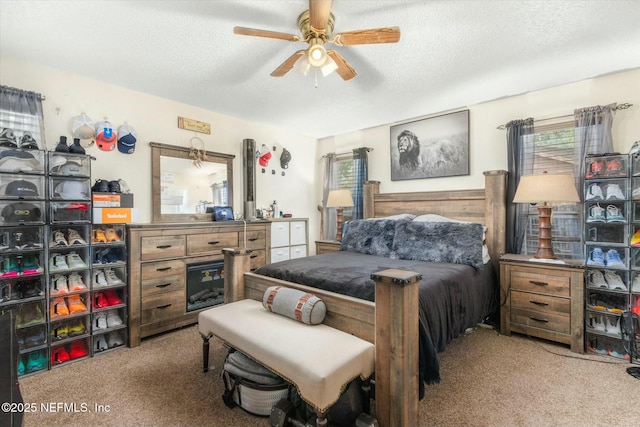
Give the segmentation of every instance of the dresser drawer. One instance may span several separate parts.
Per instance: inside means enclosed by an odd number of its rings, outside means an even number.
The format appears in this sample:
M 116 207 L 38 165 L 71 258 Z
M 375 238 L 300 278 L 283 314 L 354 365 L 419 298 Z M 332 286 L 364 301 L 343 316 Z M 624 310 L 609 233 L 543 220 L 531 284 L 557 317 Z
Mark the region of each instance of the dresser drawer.
M 184 290 L 168 292 L 151 295 L 141 299 L 141 325 L 158 322 L 163 320 L 181 316 L 185 314 L 186 310 L 186 303 Z
M 511 291 L 511 305 L 510 322 L 526 326 L 544 329 L 564 334 L 570 334 L 571 301 L 566 298 L 560 298 L 524 292 Z
M 190 255 L 220 253 L 223 248 L 230 247 L 238 247 L 238 232 L 221 232 L 219 233 L 210 233 L 198 235 L 191 235 L 187 236 L 187 254 Z
M 254 251 L 250 253 L 250 270 L 254 270 L 266 264 L 266 255 L 265 250 L 254 250 Z
M 183 261 L 179 260 L 173 260 L 171 261 L 165 261 L 143 264 L 141 267 L 141 297 L 153 294 L 185 289 L 185 266 Z
M 262 249 L 266 248 L 266 232 L 263 230 L 257 231 L 253 231 L 247 230 L 246 237 L 246 247 L 249 249 Z M 243 241 L 238 244 L 244 246 L 245 242 Z
M 570 275 L 564 272 L 547 269 L 543 273 L 538 269 L 518 266 L 511 269 L 510 285 L 512 290 L 521 290 L 542 293 L 555 296 L 564 296 L 568 297 L 571 295 L 570 288 Z
M 143 261 L 149 260 L 182 257 L 185 255 L 186 251 L 185 236 L 160 236 L 156 237 L 141 237 L 141 250 L 140 259 Z

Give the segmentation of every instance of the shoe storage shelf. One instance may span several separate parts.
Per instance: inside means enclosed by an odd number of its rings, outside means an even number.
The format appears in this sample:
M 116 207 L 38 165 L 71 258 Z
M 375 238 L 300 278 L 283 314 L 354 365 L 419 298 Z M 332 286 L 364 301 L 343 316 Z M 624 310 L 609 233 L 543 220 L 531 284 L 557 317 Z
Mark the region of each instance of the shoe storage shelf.
M 124 346 L 128 339 L 126 318 L 127 310 L 127 279 L 126 264 L 127 260 L 125 228 L 125 224 L 93 224 L 91 233 L 92 267 L 92 297 L 93 311 L 92 316 L 93 338 L 93 356 Z
M 22 376 L 48 369 L 48 327 L 46 305 L 46 277 L 45 273 L 46 255 L 45 251 L 46 233 L 45 229 L 47 188 L 45 176 L 46 157 L 44 151 L 0 147 L 0 312 L 12 311 L 16 319 L 16 332 L 19 348 L 18 375 Z
M 585 225 L 584 230 L 586 269 L 585 292 L 585 340 L 587 352 L 610 356 L 622 360 L 638 359 L 631 346 L 631 341 L 625 331 L 625 323 L 633 304 L 633 283 L 638 282 L 636 294 L 640 294 L 640 276 L 636 281 L 636 277 L 640 272 L 640 251 L 633 247 L 632 241 L 636 231 L 640 229 L 640 206 L 638 206 L 638 215 L 633 214 L 636 208 L 632 196 L 636 188 L 640 188 L 640 181 L 636 183 L 632 176 L 632 157 L 625 155 L 587 156 L 584 192 L 584 210 Z

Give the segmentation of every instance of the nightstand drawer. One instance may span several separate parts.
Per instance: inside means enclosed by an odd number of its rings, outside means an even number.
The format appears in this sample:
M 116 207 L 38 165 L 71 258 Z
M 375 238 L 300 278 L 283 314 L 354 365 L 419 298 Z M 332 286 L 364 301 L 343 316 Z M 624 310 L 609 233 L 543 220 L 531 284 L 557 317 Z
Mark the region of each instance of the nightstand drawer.
M 552 297 L 531 293 L 512 291 L 511 300 L 511 308 L 510 319 L 512 323 L 518 324 L 530 327 L 540 328 L 564 334 L 570 334 L 570 319 L 571 303 L 570 299 Z
M 548 295 L 566 296 L 567 297 L 571 296 L 570 286 L 571 280 L 570 275 L 566 273 L 545 268 L 544 273 L 540 273 L 540 269 L 518 266 L 511 269 L 511 286 L 512 290 L 520 290 L 547 294 Z

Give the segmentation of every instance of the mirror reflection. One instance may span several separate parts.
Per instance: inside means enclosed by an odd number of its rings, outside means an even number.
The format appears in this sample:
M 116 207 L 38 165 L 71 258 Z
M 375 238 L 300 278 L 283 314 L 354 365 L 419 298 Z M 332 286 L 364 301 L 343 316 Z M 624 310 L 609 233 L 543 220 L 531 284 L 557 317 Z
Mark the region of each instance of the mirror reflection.
M 205 213 L 208 207 L 229 205 L 228 194 L 227 168 L 226 164 L 205 162 L 199 168 L 194 166 L 192 160 L 165 156 L 160 156 L 160 206 L 162 214 L 182 214 Z

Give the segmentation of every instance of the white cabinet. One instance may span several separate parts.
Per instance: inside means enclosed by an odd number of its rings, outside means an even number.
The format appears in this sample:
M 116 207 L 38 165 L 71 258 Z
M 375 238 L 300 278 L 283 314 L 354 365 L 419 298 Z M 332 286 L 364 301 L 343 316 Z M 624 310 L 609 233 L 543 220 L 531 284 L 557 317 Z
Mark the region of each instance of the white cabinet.
M 306 257 L 308 253 L 308 219 L 282 219 L 271 222 L 271 263 L 297 258 Z

